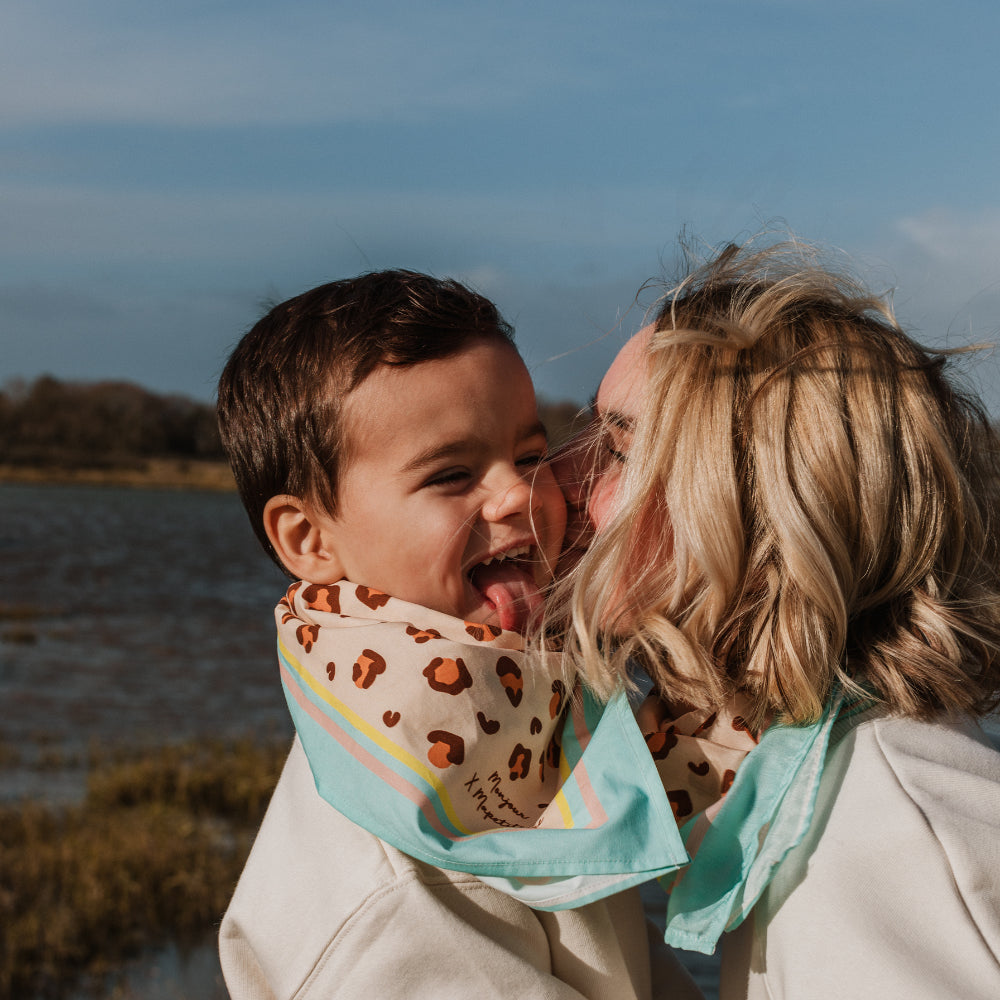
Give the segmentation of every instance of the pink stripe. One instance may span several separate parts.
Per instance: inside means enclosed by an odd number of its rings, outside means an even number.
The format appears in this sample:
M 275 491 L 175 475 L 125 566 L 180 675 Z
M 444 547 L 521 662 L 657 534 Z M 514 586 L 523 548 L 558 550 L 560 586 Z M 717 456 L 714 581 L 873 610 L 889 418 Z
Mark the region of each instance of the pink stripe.
M 608 821 L 608 817 L 599 799 L 590 782 L 588 773 L 581 759 L 572 771 L 572 776 L 576 780 L 583 802 L 591 817 L 591 822 L 583 829 L 592 829 L 602 826 Z M 590 742 L 591 734 L 586 725 L 585 712 L 582 707 L 571 712 L 573 718 L 574 732 L 582 753 Z
M 457 842 L 467 838 L 462 835 L 455 835 L 444 828 L 432 807 L 428 797 L 368 752 L 327 716 L 304 693 L 287 667 L 279 659 L 279 668 L 283 680 L 298 704 L 309 716 L 371 772 L 419 807 L 425 818 L 436 831 L 449 840 Z

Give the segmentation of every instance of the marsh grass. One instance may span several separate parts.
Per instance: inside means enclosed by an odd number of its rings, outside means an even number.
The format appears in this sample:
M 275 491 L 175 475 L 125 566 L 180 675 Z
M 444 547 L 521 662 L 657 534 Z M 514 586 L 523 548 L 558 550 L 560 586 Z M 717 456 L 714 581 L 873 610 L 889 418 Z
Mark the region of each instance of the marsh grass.
M 275 738 L 264 744 L 246 740 L 197 742 L 161 748 L 93 755 L 86 797 L 81 804 L 58 809 L 33 800 L 0 808 L 0 998 L 58 996 L 83 975 L 100 976 L 145 948 L 171 941 L 182 943 L 200 941 L 217 924 L 227 904 L 287 752 L 287 740 Z
M 7 604 L 0 601 L 0 641 L 20 645 L 26 645 L 35 644 L 38 640 L 38 632 L 35 626 L 36 621 L 40 616 L 40 610 L 32 606 L 20 604 Z

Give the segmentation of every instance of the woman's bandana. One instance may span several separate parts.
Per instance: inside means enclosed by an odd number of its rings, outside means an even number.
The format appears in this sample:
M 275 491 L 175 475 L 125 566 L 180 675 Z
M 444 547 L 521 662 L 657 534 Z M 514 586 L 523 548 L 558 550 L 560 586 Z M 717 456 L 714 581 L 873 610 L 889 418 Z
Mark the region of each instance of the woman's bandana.
M 688 861 L 663 785 L 624 694 L 602 706 L 579 685 L 569 691 L 556 656 L 527 659 L 520 636 L 486 624 L 469 623 L 342 581 L 333 585 L 293 584 L 276 609 L 279 664 L 287 701 L 320 795 L 350 820 L 407 854 L 435 866 L 472 873 L 535 908 L 552 910 L 578 906 L 678 869 Z
M 665 941 L 676 947 L 712 954 L 722 933 L 735 928 L 746 918 L 790 850 L 800 843 L 812 821 L 818 790 L 832 734 L 848 730 L 866 717 L 871 701 L 847 702 L 839 691 L 830 700 L 821 719 L 813 725 L 796 727 L 774 724 L 765 730 L 757 747 L 745 758 L 726 797 L 684 825 L 681 832 L 694 861 L 681 874 L 661 880 L 670 893 L 667 911 Z
M 719 803 L 732 785 L 742 761 L 759 741 L 744 722 L 748 703 L 744 695 L 736 694 L 723 709 L 717 711 L 689 710 L 675 718 L 671 716 L 659 694 L 654 692 L 643 703 L 638 712 L 638 722 L 654 760 L 677 823 L 683 827 Z

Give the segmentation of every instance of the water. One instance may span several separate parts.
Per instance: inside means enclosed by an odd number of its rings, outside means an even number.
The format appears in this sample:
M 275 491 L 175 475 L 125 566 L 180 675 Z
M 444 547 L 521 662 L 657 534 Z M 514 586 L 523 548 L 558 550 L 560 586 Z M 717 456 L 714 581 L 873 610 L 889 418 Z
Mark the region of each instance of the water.
M 0 772 L 0 800 L 31 796 L 59 802 L 76 800 L 84 793 L 86 752 L 94 744 L 156 744 L 195 737 L 291 731 L 275 664 L 272 609 L 287 582 L 260 550 L 235 494 L 0 485 Z M 200 947 L 181 951 L 170 944 L 126 965 L 96 989 L 84 986 L 73 1000 L 88 1000 L 96 995 L 155 1000 L 222 1000 L 226 996 L 212 939 Z
M 7 759 L 20 757 L 23 766 L 6 766 L 0 774 L 0 798 L 29 794 L 58 799 L 80 793 L 79 775 L 71 765 L 94 743 L 153 743 L 207 735 L 235 735 L 273 728 L 291 733 L 274 663 L 272 608 L 285 587 L 284 578 L 259 550 L 236 495 L 226 494 L 0 485 L 0 644 L 0 743 Z M 44 772 L 32 765 L 47 761 Z

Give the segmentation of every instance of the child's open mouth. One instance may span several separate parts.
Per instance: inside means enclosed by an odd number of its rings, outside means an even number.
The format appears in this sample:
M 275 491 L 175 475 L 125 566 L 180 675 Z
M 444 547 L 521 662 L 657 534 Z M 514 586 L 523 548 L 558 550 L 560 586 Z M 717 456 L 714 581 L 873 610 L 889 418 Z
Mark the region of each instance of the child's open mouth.
M 509 549 L 489 557 L 471 568 L 469 578 L 473 585 L 496 610 L 500 627 L 504 629 L 523 633 L 534 615 L 540 610 L 544 602 L 536 584 L 533 569 L 539 555 L 533 546 L 523 546 Z

